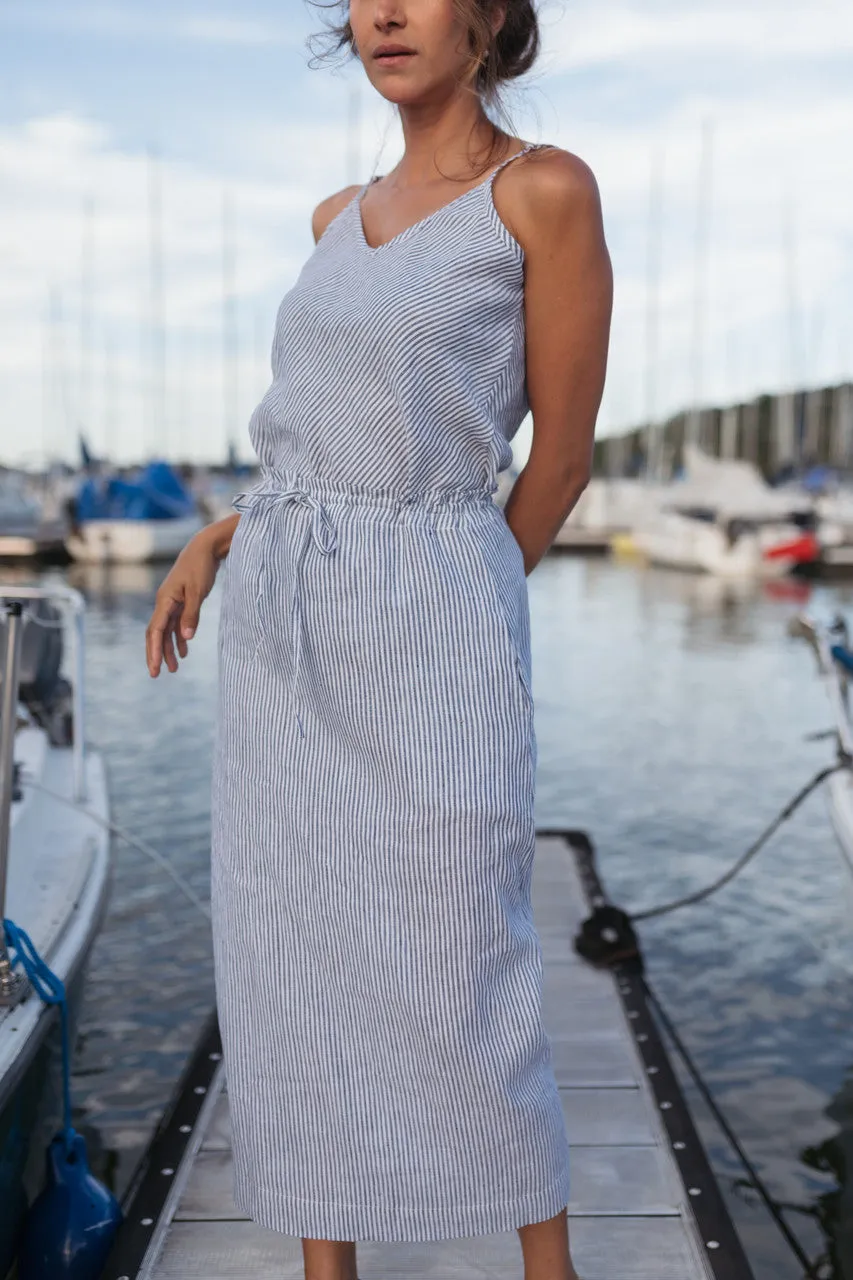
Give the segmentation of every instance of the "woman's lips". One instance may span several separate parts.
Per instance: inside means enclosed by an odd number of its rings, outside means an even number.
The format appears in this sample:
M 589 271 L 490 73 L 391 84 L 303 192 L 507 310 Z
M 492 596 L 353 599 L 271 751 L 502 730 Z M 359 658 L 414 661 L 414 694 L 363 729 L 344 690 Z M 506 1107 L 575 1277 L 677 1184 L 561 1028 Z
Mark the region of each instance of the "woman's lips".
M 376 55 L 375 60 L 378 64 L 392 66 L 401 64 L 415 55 L 414 53 L 398 53 L 396 54 L 382 54 Z

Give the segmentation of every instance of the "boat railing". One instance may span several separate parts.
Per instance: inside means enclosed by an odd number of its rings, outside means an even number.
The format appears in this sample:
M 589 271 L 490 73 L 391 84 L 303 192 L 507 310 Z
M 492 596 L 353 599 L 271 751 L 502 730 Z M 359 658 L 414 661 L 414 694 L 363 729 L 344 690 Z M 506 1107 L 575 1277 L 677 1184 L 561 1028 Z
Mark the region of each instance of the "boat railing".
M 853 733 L 845 695 L 848 676 L 841 670 L 832 653 L 832 640 L 827 630 L 805 615 L 800 615 L 790 620 L 788 631 L 791 636 L 805 640 L 813 650 L 816 656 L 820 675 L 825 685 L 834 720 L 840 752 L 849 760 L 853 760 Z
M 5 915 L 12 805 L 14 794 L 14 759 L 18 701 L 21 641 L 25 612 L 22 600 L 45 599 L 55 602 L 66 615 L 71 614 L 71 626 L 67 628 L 71 635 L 73 791 L 75 801 L 82 803 L 86 798 L 84 718 L 84 638 L 83 634 L 84 600 L 78 591 L 64 583 L 8 586 L 0 589 L 0 608 L 6 617 L 5 651 L 2 655 L 3 683 L 0 692 L 0 1007 L 14 1006 L 20 993 L 22 978 L 12 972 L 5 941 L 3 922 Z

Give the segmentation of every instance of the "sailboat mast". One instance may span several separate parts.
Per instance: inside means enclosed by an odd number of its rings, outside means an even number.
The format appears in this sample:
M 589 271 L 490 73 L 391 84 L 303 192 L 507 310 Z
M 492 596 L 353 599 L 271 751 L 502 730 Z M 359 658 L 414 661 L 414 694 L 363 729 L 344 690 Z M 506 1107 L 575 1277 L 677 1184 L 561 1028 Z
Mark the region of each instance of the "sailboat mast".
M 114 453 L 113 427 L 117 421 L 116 366 L 116 348 L 112 335 L 105 330 L 103 338 L 103 418 L 102 445 L 104 457 L 110 462 L 115 462 Z
M 164 445 L 166 436 L 166 356 L 164 291 L 161 180 L 159 162 L 153 149 L 149 149 L 148 170 L 149 255 L 150 279 L 150 313 L 149 317 L 151 381 L 148 399 L 149 409 L 148 429 L 143 442 L 143 452 L 149 455 L 158 451 L 158 433 L 162 433 Z
M 91 428 L 93 421 L 93 321 L 95 230 L 94 200 L 90 196 L 85 200 L 81 260 L 81 291 L 78 412 L 80 429 L 88 438 L 86 443 L 91 443 Z
M 650 178 L 647 240 L 646 320 L 645 337 L 645 370 L 646 480 L 653 482 L 659 480 L 662 460 L 662 452 L 656 420 L 659 308 L 663 174 L 664 160 L 662 151 L 655 151 L 652 155 Z
M 53 391 L 52 366 L 54 338 L 53 333 L 52 296 L 49 292 L 47 302 L 42 317 L 41 368 L 41 453 L 45 477 L 50 468 L 50 424 L 53 406 Z
M 234 457 L 236 449 L 236 425 L 238 397 L 236 286 L 236 255 L 234 241 L 234 221 L 233 198 L 226 188 L 223 192 L 222 217 L 222 260 L 223 316 L 222 331 L 224 434 L 228 456 Z
M 786 363 L 783 354 L 783 387 L 789 388 L 786 406 L 791 419 L 790 428 L 791 460 L 797 466 L 801 464 L 802 441 L 801 424 L 797 421 L 795 396 L 797 390 L 802 384 L 803 370 L 798 279 L 796 234 L 791 190 L 787 188 L 783 197 L 782 209 L 783 217 L 783 256 L 786 308 L 788 323 L 788 355 Z
M 65 341 L 65 323 L 62 296 L 59 286 L 54 282 L 51 288 L 50 299 L 50 361 L 53 380 L 60 412 L 64 415 L 66 438 L 70 439 L 73 429 L 74 416 L 72 410 L 69 387 L 67 356 Z M 57 457 L 61 457 L 63 436 L 61 430 L 57 444 Z
M 703 374 L 703 356 L 707 294 L 712 166 L 712 123 L 706 118 L 702 127 L 695 233 L 692 349 L 692 386 L 691 405 L 686 426 L 686 439 L 693 445 L 703 446 L 701 427 L 701 405 Z

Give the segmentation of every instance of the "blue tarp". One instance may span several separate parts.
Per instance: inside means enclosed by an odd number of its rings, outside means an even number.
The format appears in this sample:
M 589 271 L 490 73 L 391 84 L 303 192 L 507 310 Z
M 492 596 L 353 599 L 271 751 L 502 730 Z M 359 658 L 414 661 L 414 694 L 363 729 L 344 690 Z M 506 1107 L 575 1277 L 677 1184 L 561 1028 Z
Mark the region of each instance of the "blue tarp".
M 809 469 L 802 477 L 801 481 L 803 488 L 809 492 L 820 493 L 837 484 L 837 473 L 827 466 L 819 465 Z
M 154 461 L 143 468 L 133 480 L 116 476 L 87 478 L 82 483 L 75 497 L 76 515 L 79 521 L 104 519 L 151 520 L 178 518 L 192 514 L 196 508 L 195 500 L 175 471 L 166 462 Z
M 831 645 L 831 654 L 835 661 L 845 669 L 849 673 L 853 673 L 853 654 L 844 646 L 840 644 Z

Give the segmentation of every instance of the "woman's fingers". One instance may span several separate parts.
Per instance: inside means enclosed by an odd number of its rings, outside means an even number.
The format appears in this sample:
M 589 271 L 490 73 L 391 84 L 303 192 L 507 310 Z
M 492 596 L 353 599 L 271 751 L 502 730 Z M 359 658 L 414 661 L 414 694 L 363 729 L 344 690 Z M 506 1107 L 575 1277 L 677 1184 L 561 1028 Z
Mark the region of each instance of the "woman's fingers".
M 194 587 L 188 587 L 185 593 L 184 605 L 181 619 L 180 632 L 181 639 L 188 640 L 194 635 L 198 625 L 202 600 L 199 590 Z
M 154 678 L 159 674 L 164 655 L 164 637 L 167 629 L 176 612 L 179 614 L 182 602 L 170 596 L 157 597 L 152 617 L 146 630 L 146 657 L 150 675 Z
M 188 656 L 188 645 L 186 640 L 182 634 L 182 628 L 183 610 L 182 610 L 170 620 L 169 630 L 168 634 L 173 653 L 176 648 L 179 656 L 183 659 Z
M 171 619 L 163 634 L 163 653 L 167 668 L 172 673 L 177 672 L 179 664 L 175 653 L 174 642 L 174 623 Z

